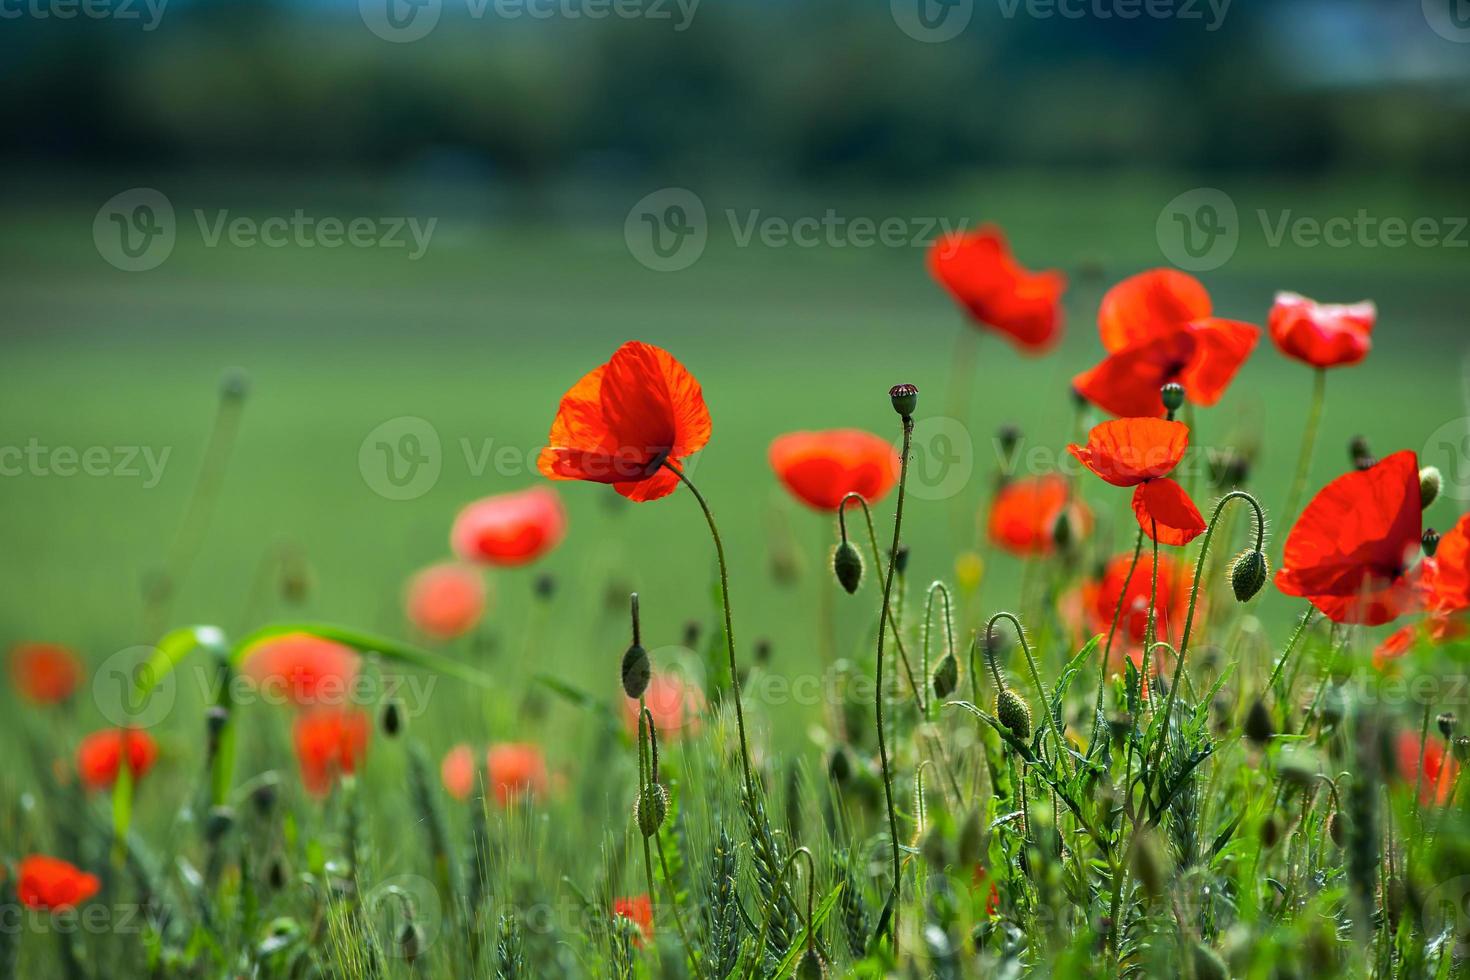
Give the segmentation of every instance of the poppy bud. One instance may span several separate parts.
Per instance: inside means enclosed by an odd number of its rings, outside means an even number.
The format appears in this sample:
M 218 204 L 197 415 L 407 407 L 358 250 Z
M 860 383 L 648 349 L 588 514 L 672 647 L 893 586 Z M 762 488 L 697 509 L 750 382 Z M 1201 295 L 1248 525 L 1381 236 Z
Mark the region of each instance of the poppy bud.
M 910 555 L 910 548 L 905 544 L 900 544 L 895 554 L 895 569 L 899 575 L 906 573 Z
M 1263 846 L 1268 849 L 1274 848 L 1279 843 L 1282 833 L 1281 820 L 1272 812 L 1260 826 L 1260 839 Z
M 401 706 L 397 699 L 389 698 L 383 705 L 380 722 L 384 735 L 391 738 L 398 736 L 403 731 L 403 714 Z
M 641 834 L 647 839 L 655 835 L 665 818 L 668 806 L 667 792 L 660 783 L 650 782 L 643 788 L 635 805 L 635 818 Z
M 249 377 L 242 368 L 230 368 L 222 375 L 220 385 L 220 395 L 223 400 L 230 401 L 242 401 L 249 392 Z
M 621 667 L 621 680 L 626 697 L 637 700 L 645 693 L 651 678 L 651 669 L 648 654 L 642 646 L 636 643 L 629 647 L 622 658 Z
M 278 796 L 279 786 L 279 781 L 273 772 L 268 772 L 262 780 L 255 788 L 250 795 L 251 800 L 258 814 L 263 817 L 268 816 L 274 808 Z
M 701 626 L 699 622 L 694 620 L 688 620 L 684 626 L 683 645 L 688 648 L 692 649 L 696 648 L 699 642 L 701 634 Z
M 850 541 L 844 540 L 837 545 L 833 555 L 833 569 L 839 583 L 848 594 L 854 594 L 860 585 L 863 572 L 863 564 L 860 552 Z
M 210 808 L 207 815 L 204 828 L 205 839 L 211 843 L 217 843 L 233 826 L 235 822 L 234 810 L 226 806 L 215 806 Z
M 1179 410 L 1183 405 L 1185 397 L 1185 390 L 1183 386 L 1175 381 L 1161 386 L 1161 398 L 1164 407 L 1171 415 Z
M 1274 735 L 1274 725 L 1271 718 L 1270 713 L 1262 699 L 1257 699 L 1249 709 L 1244 726 L 1244 735 L 1259 746 L 1267 744 Z
M 1439 714 L 1436 720 L 1437 726 L 1442 736 L 1447 740 L 1451 739 L 1457 726 L 1457 717 L 1455 713 L 1451 711 L 1446 711 Z
M 1340 848 L 1344 845 L 1347 835 L 1347 815 L 1340 811 L 1334 811 L 1329 817 L 1327 823 L 1327 833 L 1334 845 Z
M 1013 689 L 1003 688 L 998 695 L 996 701 L 996 715 L 1001 724 L 1023 742 L 1029 740 L 1031 733 L 1031 712 L 1025 700 Z
M 1250 549 L 1241 552 L 1233 563 L 1231 571 L 1232 588 L 1238 601 L 1244 603 L 1256 596 L 1267 581 L 1270 568 L 1266 557 L 1260 550 Z
M 228 709 L 221 705 L 214 705 L 206 709 L 205 717 L 206 721 L 206 730 L 212 744 L 216 741 L 228 722 L 230 715 Z
M 764 638 L 760 638 L 756 643 L 754 649 L 754 659 L 757 664 L 763 665 L 768 664 L 771 658 L 772 647 L 771 640 Z
M 534 585 L 534 593 L 537 598 L 544 600 L 548 600 L 553 597 L 556 587 L 556 582 L 554 577 L 549 574 L 541 574 L 536 579 Z
M 905 383 L 893 386 L 889 393 L 894 410 L 903 418 L 911 418 L 916 408 L 919 390 L 914 384 Z
M 831 779 L 839 785 L 845 785 L 852 775 L 852 766 L 849 752 L 843 744 L 837 744 L 833 749 L 828 760 L 828 773 Z
M 1462 763 L 1470 763 L 1470 736 L 1460 735 L 1453 740 L 1452 747 L 1455 758 Z
M 1365 470 L 1371 468 L 1376 461 L 1372 455 L 1371 450 L 1365 437 L 1361 435 L 1356 435 L 1349 442 L 1349 453 L 1352 464 L 1357 470 Z
M 1064 508 L 1057 516 L 1052 526 L 1051 533 L 1052 541 L 1059 550 L 1064 551 L 1068 550 L 1073 540 L 1073 531 L 1068 509 Z
M 825 980 L 830 974 L 830 967 L 820 951 L 814 945 L 804 950 L 799 961 L 795 975 L 802 980 Z
M 423 930 L 414 922 L 410 921 L 403 924 L 397 936 L 398 951 L 406 963 L 412 966 L 416 959 L 422 954 L 425 940 Z
M 1441 538 L 1440 534 L 1433 528 L 1429 528 L 1424 531 L 1421 540 L 1421 547 L 1426 558 L 1433 558 L 1437 551 Z
M 1420 469 L 1419 474 L 1419 479 L 1421 499 L 1421 508 L 1426 509 L 1436 500 L 1442 490 L 1443 480 L 1441 472 L 1437 467 L 1427 466 Z
M 1022 434 L 1020 429 L 1016 425 L 1008 423 L 998 427 L 996 434 L 996 440 L 1000 461 L 1004 470 L 1008 472 L 1011 468 L 1014 454 Z
M 942 701 L 948 698 L 956 689 L 958 681 L 958 662 L 952 652 L 945 654 L 935 669 L 932 679 L 932 688 L 936 699 Z

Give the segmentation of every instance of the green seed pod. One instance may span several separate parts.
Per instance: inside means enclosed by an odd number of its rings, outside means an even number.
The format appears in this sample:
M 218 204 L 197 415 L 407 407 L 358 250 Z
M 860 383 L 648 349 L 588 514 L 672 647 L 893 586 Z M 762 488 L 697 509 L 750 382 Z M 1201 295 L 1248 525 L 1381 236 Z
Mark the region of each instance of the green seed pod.
M 1425 466 L 1419 472 L 1419 478 L 1421 501 L 1421 508 L 1426 509 L 1435 501 L 1442 491 L 1443 481 L 1441 471 L 1435 466 Z
M 1268 849 L 1274 848 L 1280 842 L 1282 831 L 1281 820 L 1273 813 L 1267 817 L 1260 827 L 1260 840 L 1264 847 Z
M 651 838 L 657 833 L 667 813 L 668 803 L 667 792 L 661 784 L 652 782 L 645 786 L 635 805 L 635 817 L 641 834 L 646 838 Z
M 1259 550 L 1249 549 L 1240 553 L 1232 564 L 1231 575 L 1232 588 L 1238 601 L 1247 602 L 1258 594 L 1266 582 L 1269 574 L 1269 564 L 1265 555 Z
M 383 705 L 380 722 L 384 735 L 390 738 L 398 736 L 403 730 L 403 714 L 401 706 L 397 699 L 389 698 Z
M 1328 818 L 1326 829 L 1329 837 L 1336 847 L 1343 847 L 1347 837 L 1347 815 L 1340 811 L 1334 811 Z
M 1229 972 L 1222 958 L 1210 947 L 1196 940 L 1193 945 L 1192 956 L 1195 980 L 1228 980 Z
M 996 698 L 996 715 L 1001 724 L 1023 742 L 1029 741 L 1031 734 L 1031 712 L 1025 700 L 1014 689 L 1004 688 Z
M 624 654 L 621 664 L 621 682 L 627 697 L 635 700 L 641 697 L 647 689 L 651 676 L 651 669 L 648 654 L 640 644 L 633 643 Z
M 838 581 L 848 594 L 854 594 L 860 585 L 863 572 L 863 562 L 860 552 L 850 541 L 842 540 L 833 552 L 833 569 Z
M 422 929 L 413 921 L 403 923 L 397 936 L 398 953 L 410 967 L 423 952 L 425 939 Z
M 1254 743 L 1259 746 L 1263 746 L 1268 743 L 1275 733 L 1270 713 L 1262 699 L 1257 699 L 1252 705 L 1248 712 L 1244 726 L 1244 734 Z
M 1423 533 L 1421 540 L 1421 546 L 1423 553 L 1426 558 L 1434 558 L 1441 540 L 1441 535 L 1433 528 L 1427 528 Z
M 937 666 L 932 677 L 932 689 L 936 699 L 942 701 L 947 699 L 956 689 L 958 682 L 958 662 L 953 653 L 946 653 Z
M 1183 386 L 1175 381 L 1161 386 L 1161 397 L 1164 408 L 1171 413 L 1177 412 L 1182 408 L 1185 397 L 1185 390 Z
M 893 386 L 889 393 L 894 410 L 902 417 L 911 418 L 916 408 L 919 389 L 913 384 L 905 383 Z

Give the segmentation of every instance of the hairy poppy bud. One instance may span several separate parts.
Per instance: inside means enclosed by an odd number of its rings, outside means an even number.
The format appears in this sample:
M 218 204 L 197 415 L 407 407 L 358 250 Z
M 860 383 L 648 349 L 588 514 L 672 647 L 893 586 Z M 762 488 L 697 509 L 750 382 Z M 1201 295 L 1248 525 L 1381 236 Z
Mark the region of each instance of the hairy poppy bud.
M 919 389 L 914 384 L 904 383 L 893 386 L 889 393 L 894 410 L 903 418 L 911 418 L 916 408 Z
M 1248 601 L 1257 595 L 1268 579 L 1269 565 L 1266 557 L 1260 550 L 1248 549 L 1240 553 L 1232 564 L 1231 575 L 1232 588 L 1237 599 L 1243 603 Z
M 647 839 L 655 835 L 665 818 L 668 806 L 667 792 L 662 785 L 656 782 L 650 782 L 643 788 L 635 805 L 635 818 L 641 834 Z
M 1443 737 L 1448 740 L 1452 738 L 1457 726 L 1457 717 L 1455 713 L 1451 711 L 1446 711 L 1439 714 L 1436 719 L 1438 729 Z
M 854 594 L 860 585 L 863 572 L 863 564 L 860 552 L 850 541 L 844 540 L 837 545 L 833 555 L 833 569 L 838 581 L 847 593 Z
M 1272 738 L 1275 733 L 1270 713 L 1262 699 L 1257 699 L 1250 707 L 1244 725 L 1244 735 L 1259 746 L 1264 745 Z
M 804 950 L 798 963 L 795 975 L 802 980 L 825 980 L 830 974 L 830 967 L 820 951 L 814 945 Z
M 1340 811 L 1334 811 L 1329 817 L 1327 823 L 1327 833 L 1334 845 L 1340 848 L 1344 845 L 1347 835 L 1347 815 Z
M 932 679 L 932 688 L 936 699 L 942 701 L 948 698 L 956 689 L 958 682 L 958 662 L 951 651 L 945 654 L 935 669 Z
M 898 574 L 903 574 L 906 572 L 910 556 L 910 548 L 905 544 L 900 544 L 895 554 L 894 564 Z
M 635 643 L 626 650 L 621 663 L 621 675 L 622 685 L 627 697 L 635 700 L 641 697 L 647 689 L 651 676 L 651 669 L 648 654 L 641 645 Z
M 1281 820 L 1273 813 L 1268 815 L 1260 828 L 1260 840 L 1264 847 L 1268 849 L 1274 848 L 1280 841 L 1282 831 Z
M 425 940 L 423 930 L 414 922 L 410 921 L 404 923 L 400 929 L 397 937 L 398 951 L 406 963 L 412 966 L 418 957 L 422 954 Z
M 1427 466 L 1420 469 L 1419 478 L 1421 501 L 1421 508 L 1427 509 L 1437 498 L 1442 490 L 1443 480 L 1441 472 L 1437 467 Z
M 1433 558 L 1437 551 L 1441 538 L 1440 534 L 1433 528 L 1429 528 L 1424 531 L 1421 540 L 1421 547 L 1426 558 Z
M 1373 456 L 1370 448 L 1365 437 L 1361 435 L 1356 435 L 1349 441 L 1349 454 L 1352 465 L 1359 470 L 1365 470 L 1371 468 L 1377 461 Z
M 1031 712 L 1025 700 L 1013 689 L 1003 688 L 996 698 L 996 715 L 1002 725 L 1023 742 L 1029 740 L 1031 733 Z
M 1161 397 L 1164 408 L 1172 415 L 1182 407 L 1185 399 L 1185 390 L 1183 386 L 1175 381 L 1161 386 Z
M 391 738 L 400 734 L 403 729 L 403 715 L 401 706 L 397 699 L 388 699 L 383 705 L 381 717 L 381 727 L 385 735 Z

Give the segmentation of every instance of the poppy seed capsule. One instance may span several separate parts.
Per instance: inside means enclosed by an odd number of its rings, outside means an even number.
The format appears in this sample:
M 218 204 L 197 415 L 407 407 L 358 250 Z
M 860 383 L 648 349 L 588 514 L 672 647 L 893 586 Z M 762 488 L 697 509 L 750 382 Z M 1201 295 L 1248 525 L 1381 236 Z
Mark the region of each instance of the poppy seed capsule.
M 1241 552 L 1234 561 L 1231 570 L 1231 581 L 1233 590 L 1237 600 L 1243 603 L 1255 597 L 1267 581 L 1269 573 L 1269 565 L 1266 557 L 1260 550 L 1250 549 Z
M 668 805 L 667 792 L 660 783 L 651 782 L 643 788 L 635 805 L 635 818 L 641 834 L 646 838 L 651 838 L 656 834 L 666 816 Z
M 1002 725 L 1023 742 L 1029 740 L 1031 733 L 1031 712 L 1025 700 L 1014 689 L 1004 688 L 998 695 L 996 701 L 996 715 Z
M 1426 558 L 1433 558 L 1437 551 L 1441 538 L 1440 534 L 1433 528 L 1429 528 L 1424 531 L 1421 540 L 1421 547 Z
M 1183 405 L 1185 397 L 1185 390 L 1183 386 L 1175 381 L 1161 386 L 1161 397 L 1164 408 L 1171 413 L 1177 412 Z
M 946 653 L 937 666 L 932 678 L 932 688 L 936 699 L 942 701 L 948 698 L 956 689 L 958 682 L 958 663 L 953 653 Z
M 397 699 L 389 699 L 384 704 L 381 717 L 381 726 L 385 735 L 390 738 L 395 737 L 403 731 L 403 716 L 401 707 Z
M 893 386 L 889 393 L 894 410 L 903 418 L 911 418 L 916 408 L 919 389 L 914 384 L 904 383 Z
M 648 654 L 642 646 L 635 643 L 629 647 L 622 658 L 621 667 L 621 680 L 624 691 L 628 698 L 636 700 L 642 696 L 648 687 L 651 677 L 651 669 Z
M 1265 745 L 1274 735 L 1274 725 L 1271 718 L 1270 713 L 1262 699 L 1257 699 L 1252 705 L 1248 712 L 1244 726 L 1244 734 L 1254 743 L 1259 746 Z
M 1452 750 L 1453 754 L 1458 761 L 1462 763 L 1470 763 L 1470 736 L 1460 735 L 1455 738 L 1452 743 Z
M 1443 480 L 1441 472 L 1437 467 L 1427 466 L 1420 469 L 1419 474 L 1419 480 L 1421 500 L 1421 509 L 1427 509 L 1437 498 L 1442 490 Z
M 844 540 L 837 545 L 833 555 L 833 569 L 839 583 L 848 594 L 854 594 L 860 585 L 863 572 L 863 564 L 860 552 L 850 541 Z

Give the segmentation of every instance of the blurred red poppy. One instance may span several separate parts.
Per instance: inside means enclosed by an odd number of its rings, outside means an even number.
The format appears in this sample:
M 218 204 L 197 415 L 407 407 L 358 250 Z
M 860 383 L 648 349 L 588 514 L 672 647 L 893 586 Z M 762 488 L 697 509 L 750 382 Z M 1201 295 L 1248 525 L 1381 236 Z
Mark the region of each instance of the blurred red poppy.
M 77 755 L 77 771 L 83 785 L 92 790 L 110 789 L 115 783 L 125 758 L 133 782 L 140 781 L 154 765 L 158 755 L 158 748 L 154 739 L 144 731 L 133 729 L 105 729 L 86 736 L 79 745 Z
M 323 707 L 302 713 L 297 717 L 293 730 L 293 738 L 304 787 L 312 796 L 325 797 L 340 776 L 354 774 L 366 755 L 371 723 L 366 711 L 357 708 Z
M 242 673 L 254 683 L 264 699 L 288 700 L 300 707 L 323 705 L 341 705 L 347 701 L 358 672 L 361 657 L 347 646 L 308 633 L 298 632 L 269 638 L 251 647 L 242 665 Z
M 1205 406 L 1216 404 L 1259 340 L 1259 328 L 1245 323 L 1213 317 L 1211 300 L 1203 285 L 1191 276 L 1173 269 L 1155 269 L 1130 277 L 1111 288 L 1102 301 L 1099 316 L 1100 335 L 1108 356 L 1097 366 L 1076 376 L 1073 384 L 1078 392 L 1104 410 L 1119 417 L 1157 417 L 1164 414 L 1160 390 L 1166 383 L 1181 383 L 1190 402 Z
M 1000 228 L 987 224 L 976 231 L 943 234 L 930 248 L 927 257 L 930 274 L 977 323 L 994 329 L 1027 353 L 1042 353 L 1053 346 L 1061 335 L 1061 297 L 1067 282 L 1059 271 L 1030 272 L 1017 263 Z
M 613 900 L 612 913 L 614 918 L 624 918 L 638 927 L 638 935 L 634 939 L 634 944 L 640 947 L 653 938 L 653 913 L 650 897 L 646 894 L 638 896 L 617 898 Z
M 770 464 L 780 480 L 796 498 L 817 510 L 835 511 L 846 494 L 856 491 L 871 504 L 881 499 L 895 486 L 899 468 L 898 456 L 892 445 L 881 437 L 856 428 L 823 431 L 787 433 L 774 439 L 769 448 Z
M 988 883 L 988 893 L 985 906 L 985 914 L 987 918 L 994 917 L 999 910 L 999 895 L 997 887 L 993 881 L 989 881 L 989 876 L 983 864 L 977 862 L 972 869 L 972 889 L 982 887 Z
M 1466 636 L 1470 631 L 1462 616 L 1470 609 L 1470 514 L 1462 515 L 1451 530 L 1442 536 L 1434 556 L 1421 561 L 1418 578 L 1419 600 L 1428 614 L 1421 622 L 1406 625 L 1384 640 L 1374 652 L 1373 662 L 1380 669 L 1390 660 L 1403 656 L 1418 644 L 1437 645 Z
M 461 635 L 473 628 L 480 620 L 486 608 L 486 588 L 480 573 L 457 563 L 442 563 L 420 570 L 409 582 L 406 594 L 406 613 L 413 625 L 429 636 L 440 639 L 450 639 Z
M 537 560 L 555 548 L 565 535 L 567 524 L 566 515 L 558 493 L 551 487 L 539 486 L 520 491 L 487 497 L 465 506 L 456 517 L 451 534 L 451 545 L 455 554 L 467 561 L 507 567 L 523 565 Z
M 1396 749 L 1399 775 L 1410 787 L 1418 782 L 1420 803 L 1445 805 L 1449 800 L 1459 765 L 1446 750 L 1442 741 L 1432 738 L 1422 743 L 1417 733 L 1403 731 L 1397 736 Z
M 538 746 L 528 743 L 502 743 L 491 747 L 487 755 L 487 770 L 491 787 L 500 806 L 505 807 L 524 797 L 534 801 L 546 796 L 549 781 L 544 755 Z
M 991 505 L 988 521 L 988 538 L 998 546 L 1017 556 L 1041 556 L 1051 554 L 1056 548 L 1054 534 L 1058 519 L 1066 513 L 1074 539 L 1081 540 L 1091 532 L 1093 514 L 1080 499 L 1073 499 L 1069 481 L 1057 473 L 1009 481 L 998 491 Z
M 1354 364 L 1362 360 L 1371 349 L 1371 334 L 1376 322 L 1377 307 L 1370 301 L 1347 304 L 1321 304 L 1295 293 L 1279 292 L 1269 315 L 1268 326 L 1273 342 L 1285 355 L 1321 369 Z
M 28 908 L 47 911 L 57 911 L 70 909 L 96 895 L 100 889 L 101 883 L 97 876 L 80 870 L 65 860 L 44 855 L 30 855 L 20 861 L 17 868 L 17 897 Z
M 537 466 L 542 474 L 553 480 L 583 480 L 612 485 L 617 492 L 634 501 L 649 501 L 672 493 L 680 480 L 664 464 L 677 464 L 706 445 L 711 433 L 711 420 L 698 382 L 669 352 L 637 341 L 622 344 L 609 361 L 584 376 L 563 397 Z
M 697 731 L 705 704 L 705 699 L 700 689 L 676 672 L 654 672 L 644 695 L 644 700 L 660 737 L 669 740 L 677 739 L 686 731 Z M 625 720 L 630 733 L 636 734 L 638 729 L 639 703 L 636 699 L 623 698 Z
M 1415 584 L 1409 563 L 1422 542 L 1422 511 L 1417 458 L 1412 451 L 1397 451 L 1366 470 L 1349 472 L 1328 484 L 1310 502 L 1288 535 L 1281 567 L 1274 580 L 1283 594 L 1304 597 L 1334 622 L 1381 625 L 1410 610 L 1416 603 Z
M 1145 553 L 1140 558 L 1130 581 L 1128 574 L 1132 559 L 1132 553 L 1117 555 L 1106 564 L 1099 580 L 1084 591 L 1090 628 L 1094 633 L 1105 634 L 1109 631 L 1121 596 L 1123 600 L 1118 629 L 1120 637 L 1130 646 L 1141 647 L 1146 635 L 1150 600 L 1153 590 L 1153 565 L 1151 556 Z M 1176 623 L 1180 628 L 1187 613 L 1188 596 L 1192 578 L 1183 574 L 1181 567 L 1166 554 L 1159 554 L 1156 600 L 1155 604 L 1156 636 L 1167 642 Z
M 454 798 L 461 801 L 467 799 L 474 789 L 476 763 L 474 751 L 468 744 L 459 744 L 452 748 L 445 756 L 441 764 L 441 778 L 446 791 Z
M 36 703 L 47 704 L 60 702 L 68 699 L 83 680 L 84 673 L 80 658 L 66 646 L 50 643 L 22 643 L 12 648 L 9 657 L 10 674 L 14 688 L 26 699 Z
M 1183 423 L 1152 418 L 1128 418 L 1105 422 L 1091 429 L 1086 446 L 1069 445 L 1069 452 L 1104 481 L 1119 487 L 1134 487 L 1133 508 L 1137 521 L 1144 532 L 1162 544 L 1183 546 L 1206 530 L 1204 519 L 1188 495 L 1178 483 L 1166 477 L 1182 459 L 1187 449 L 1189 430 Z

